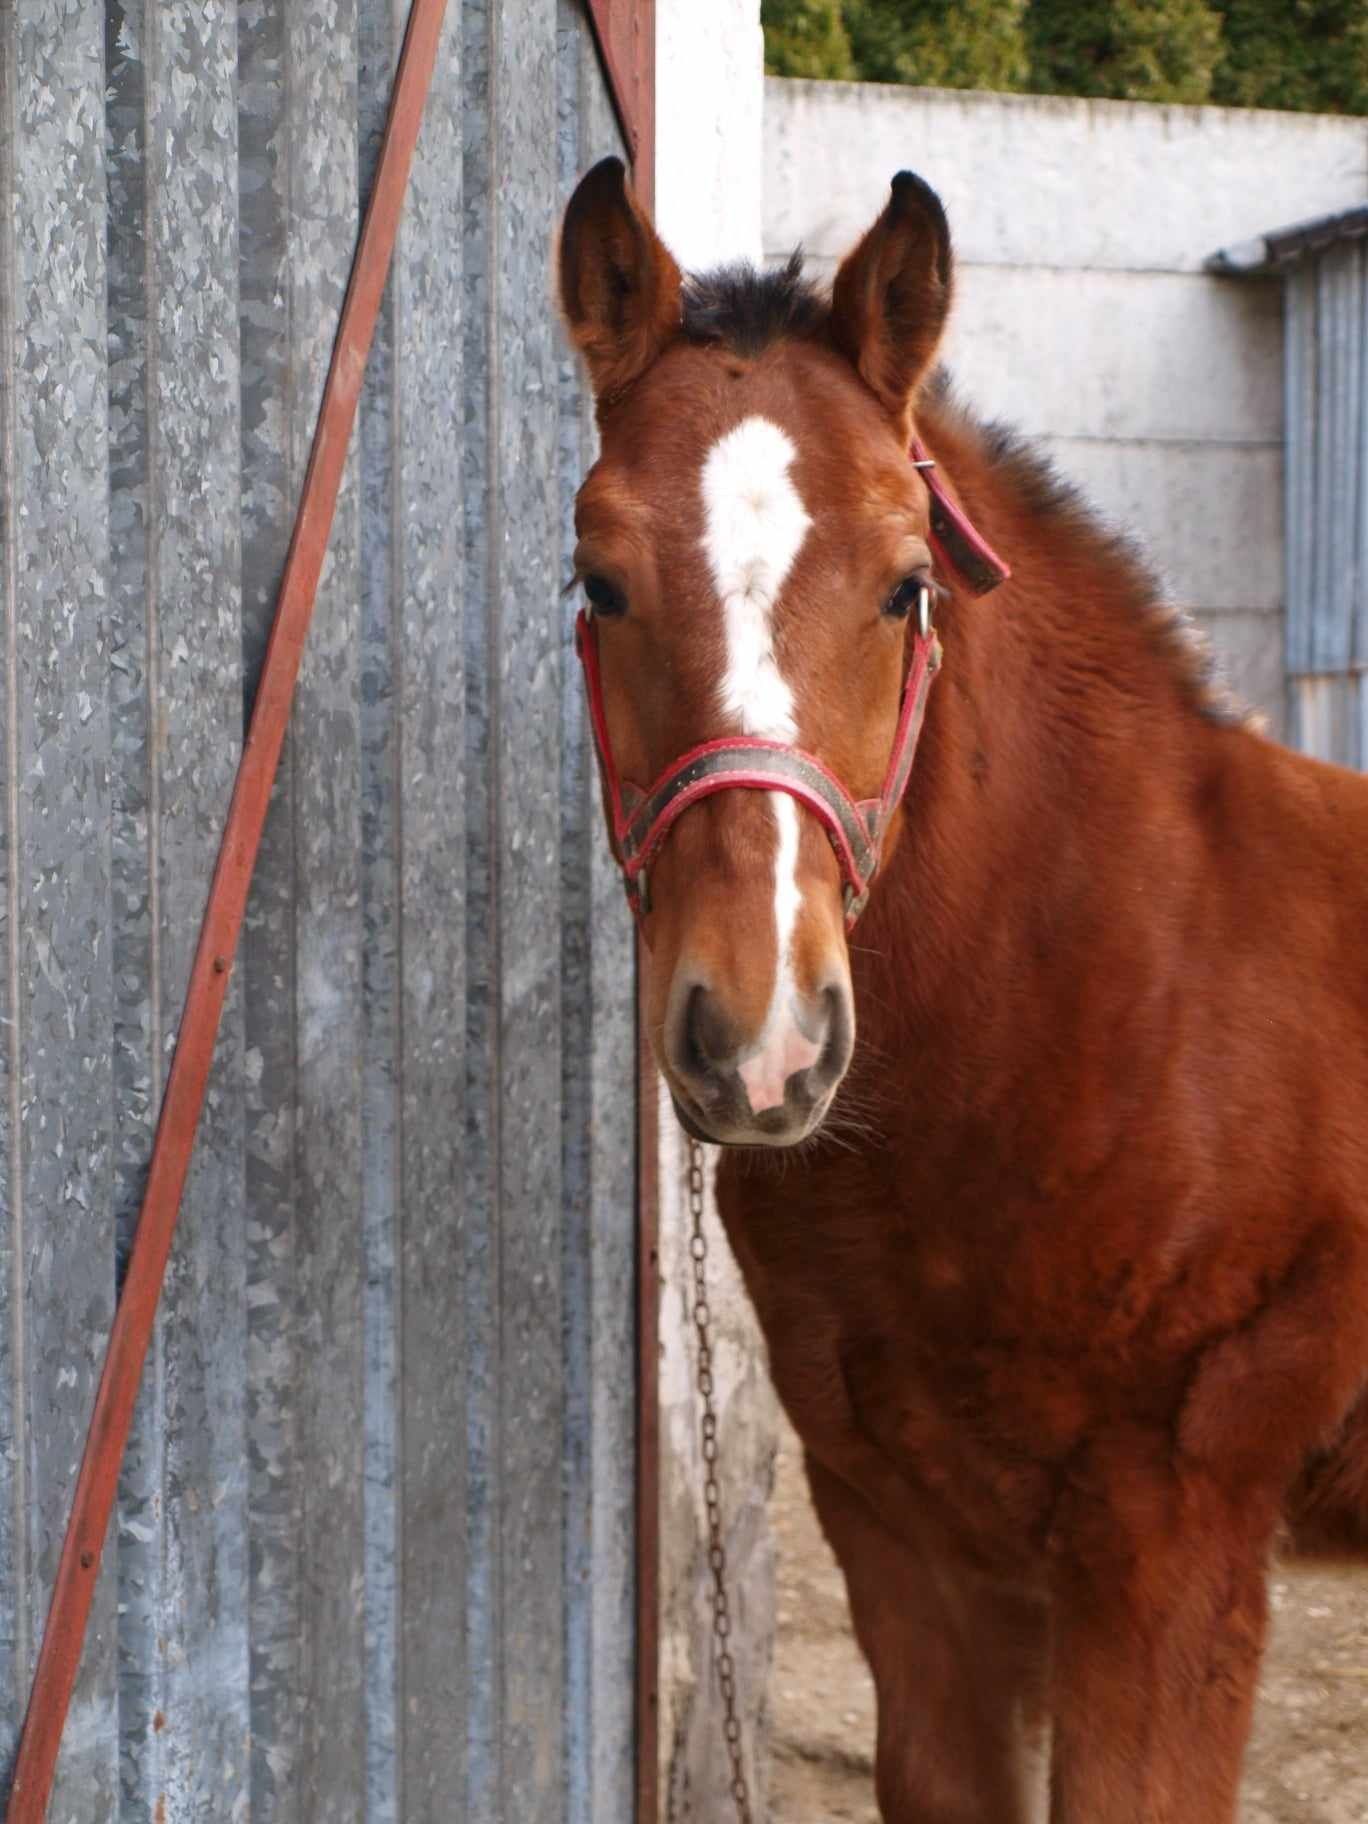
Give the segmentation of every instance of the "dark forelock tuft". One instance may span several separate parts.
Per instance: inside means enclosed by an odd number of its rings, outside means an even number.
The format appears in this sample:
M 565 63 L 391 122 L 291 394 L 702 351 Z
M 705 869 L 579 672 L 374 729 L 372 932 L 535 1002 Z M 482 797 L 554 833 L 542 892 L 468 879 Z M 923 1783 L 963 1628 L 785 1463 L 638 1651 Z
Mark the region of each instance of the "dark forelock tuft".
M 803 255 L 799 249 L 779 268 L 764 272 L 744 262 L 686 278 L 683 293 L 683 332 L 690 340 L 718 344 L 743 357 L 752 357 L 783 337 L 810 337 L 821 333 L 828 319 L 829 303 L 818 287 L 803 276 Z

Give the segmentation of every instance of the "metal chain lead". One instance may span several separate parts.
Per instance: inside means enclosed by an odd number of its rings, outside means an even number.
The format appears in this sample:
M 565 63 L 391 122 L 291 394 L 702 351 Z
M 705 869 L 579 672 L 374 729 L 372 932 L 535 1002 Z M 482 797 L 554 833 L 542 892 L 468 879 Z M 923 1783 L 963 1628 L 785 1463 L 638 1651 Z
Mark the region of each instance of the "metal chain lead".
M 740 1824 L 752 1824 L 752 1813 L 744 1766 L 741 1726 L 737 1710 L 736 1670 L 729 1644 L 732 1628 L 718 1476 L 718 1435 L 710 1335 L 712 1318 L 707 1289 L 707 1240 L 704 1228 L 705 1186 L 702 1146 L 690 1136 L 688 1140 L 688 1199 L 690 1222 L 689 1250 L 693 1268 L 693 1320 L 698 1344 L 697 1381 L 702 1407 L 701 1435 L 704 1466 L 704 1490 L 709 1536 L 708 1562 L 712 1578 L 712 1623 L 717 1674 L 724 1707 L 724 1733 L 731 1769 L 730 1790 Z

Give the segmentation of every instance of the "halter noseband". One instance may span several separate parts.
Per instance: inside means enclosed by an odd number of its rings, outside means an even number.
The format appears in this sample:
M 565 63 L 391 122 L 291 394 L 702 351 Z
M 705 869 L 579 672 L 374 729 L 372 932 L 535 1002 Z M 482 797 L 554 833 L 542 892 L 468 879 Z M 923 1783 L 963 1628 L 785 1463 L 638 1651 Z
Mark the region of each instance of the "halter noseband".
M 846 929 L 851 928 L 865 907 L 889 822 L 907 787 L 925 715 L 930 688 L 941 663 L 941 646 L 926 612 L 919 618 L 888 766 L 878 798 L 857 801 L 821 760 L 798 747 L 758 737 L 725 737 L 697 745 L 672 762 L 645 791 L 620 779 L 608 734 L 598 658 L 597 627 L 582 609 L 575 624 L 576 651 L 583 668 L 594 742 L 610 811 L 612 844 L 632 909 L 639 919 L 649 910 L 648 869 L 677 819 L 700 799 L 731 788 L 785 792 L 818 816 L 832 844 L 843 878 Z M 943 566 L 957 572 L 974 595 L 985 594 L 1011 575 L 1010 570 L 949 496 L 920 440 L 913 439 L 910 456 L 931 493 L 931 546 Z

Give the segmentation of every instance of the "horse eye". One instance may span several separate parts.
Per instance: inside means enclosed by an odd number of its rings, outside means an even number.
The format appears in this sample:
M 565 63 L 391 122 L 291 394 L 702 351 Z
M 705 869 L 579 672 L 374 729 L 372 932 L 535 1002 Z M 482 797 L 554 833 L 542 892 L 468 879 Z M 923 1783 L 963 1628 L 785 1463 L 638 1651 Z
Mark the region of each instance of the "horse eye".
M 625 596 L 614 584 L 600 575 L 590 574 L 583 579 L 584 593 L 591 611 L 597 616 L 609 618 L 625 615 L 627 606 Z
M 893 619 L 906 619 L 915 607 L 919 609 L 922 596 L 926 595 L 929 608 L 930 583 L 924 575 L 914 574 L 902 579 L 884 605 L 883 613 Z

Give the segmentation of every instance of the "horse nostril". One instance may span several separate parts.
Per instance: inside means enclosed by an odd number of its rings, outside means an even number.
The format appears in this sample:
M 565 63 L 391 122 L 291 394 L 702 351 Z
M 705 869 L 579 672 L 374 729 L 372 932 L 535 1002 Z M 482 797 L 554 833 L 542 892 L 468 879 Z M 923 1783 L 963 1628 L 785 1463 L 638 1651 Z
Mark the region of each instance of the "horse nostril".
M 735 1030 L 718 1001 L 702 985 L 695 985 L 689 994 L 684 1023 L 684 1035 L 688 1064 L 693 1072 L 702 1075 L 729 1068 L 738 1048 Z
M 759 1032 L 739 1026 L 726 998 L 694 980 L 675 1001 L 668 1053 L 673 1070 L 697 1106 L 753 1133 L 784 1134 L 817 1108 L 846 1072 L 852 1050 L 853 1022 L 848 990 L 840 982 L 829 982 L 809 994 L 790 993 L 780 1006 L 771 1007 Z
M 819 1039 L 822 1047 L 820 1059 L 810 1075 L 814 1083 L 819 1083 L 824 1088 L 839 1080 L 848 1068 L 853 1048 L 854 1030 L 849 994 L 843 986 L 834 984 L 827 987 L 822 993 L 823 1025 Z

